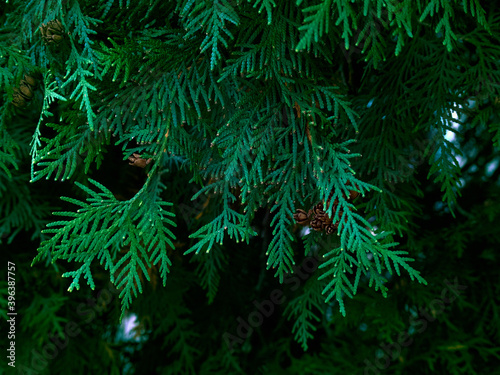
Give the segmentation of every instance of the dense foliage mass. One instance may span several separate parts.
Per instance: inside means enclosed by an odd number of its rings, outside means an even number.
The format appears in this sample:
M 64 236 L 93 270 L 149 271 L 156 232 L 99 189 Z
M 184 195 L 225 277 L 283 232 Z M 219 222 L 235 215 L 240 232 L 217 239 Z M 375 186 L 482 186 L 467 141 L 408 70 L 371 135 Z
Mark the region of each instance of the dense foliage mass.
M 500 132 L 500 10 L 495 1 L 463 0 L 296 0 L 177 0 L 1 0 L 0 22 L 0 236 L 3 265 L 13 261 L 16 268 L 15 368 L 3 361 L 4 368 L 19 374 L 280 374 L 482 374 L 498 372 L 500 360 L 499 306 Z M 10 306 L 7 278 L 0 283 L 3 320 Z M 123 326 L 136 317 L 133 335 Z

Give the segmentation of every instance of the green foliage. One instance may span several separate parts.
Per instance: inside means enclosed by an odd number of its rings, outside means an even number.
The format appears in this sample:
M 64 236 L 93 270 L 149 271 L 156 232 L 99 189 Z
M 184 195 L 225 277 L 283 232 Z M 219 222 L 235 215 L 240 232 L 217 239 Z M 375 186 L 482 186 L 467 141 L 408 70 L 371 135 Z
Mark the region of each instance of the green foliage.
M 40 251 L 34 262 L 46 256 L 53 262 L 59 259 L 70 261 L 84 262 L 82 266 L 75 271 L 66 272 L 62 277 L 73 277 L 69 290 L 80 288 L 80 278 L 84 277 L 91 288 L 95 288 L 91 267 L 93 262 L 97 261 L 110 271 L 111 280 L 121 291 L 120 296 L 123 300 L 122 315 L 132 302 L 132 295 L 137 296 L 137 291 L 142 292 L 140 273 L 150 282 L 148 268 L 159 263 L 160 273 L 165 285 L 171 262 L 167 254 L 167 246 L 173 247 L 172 240 L 176 238 L 165 225 L 176 225 L 167 216 L 175 216 L 164 208 L 170 204 L 160 200 L 155 189 L 151 190 L 146 189 L 151 185 L 159 189 L 164 188 L 157 176 L 154 181 L 149 182 L 138 194 L 128 201 L 118 201 L 109 190 L 94 180 L 88 180 L 103 192 L 96 192 L 77 182 L 75 183 L 90 195 L 86 202 L 63 197 L 64 200 L 82 207 L 76 212 L 58 212 L 57 215 L 73 217 L 72 221 L 57 221 L 49 224 L 45 233 L 53 233 L 52 237 L 41 244 Z M 120 254 L 120 248 L 127 248 L 126 254 Z
M 43 196 L 37 196 L 36 192 L 31 191 L 26 183 L 29 179 L 29 174 L 17 174 L 9 179 L 3 173 L 0 177 L 0 191 L 3 199 L 0 203 L 0 209 L 2 213 L 0 220 L 0 243 L 2 242 L 2 238 L 6 237 L 8 243 L 12 242 L 17 235 L 22 231 L 32 231 L 32 239 L 41 238 L 41 231 L 48 222 L 48 215 L 50 215 L 51 208 L 47 202 L 43 200 Z
M 200 283 L 203 288 L 207 290 L 208 304 L 212 303 L 217 294 L 220 282 L 220 276 L 221 272 L 227 265 L 227 260 L 222 247 L 216 244 L 212 247 L 211 251 L 204 255 L 202 253 L 200 257 L 193 258 L 193 261 L 198 262 L 196 273 L 199 274 L 201 281 Z
M 180 16 L 186 19 L 185 28 L 188 31 L 185 36 L 187 38 L 201 29 L 206 35 L 200 46 L 201 54 L 210 49 L 210 68 L 212 71 L 221 57 L 222 57 L 220 49 L 222 44 L 227 49 L 228 45 L 226 38 L 235 39 L 230 30 L 226 27 L 225 22 L 231 23 L 238 26 L 240 22 L 239 17 L 235 10 L 229 2 L 225 0 L 217 0 L 213 1 L 205 1 L 197 3 L 190 0 L 182 10 Z
M 288 319 L 294 321 L 292 331 L 295 335 L 295 339 L 302 347 L 306 352 L 308 349 L 308 341 L 314 338 L 312 332 L 317 331 L 316 322 L 321 322 L 321 317 L 325 311 L 325 305 L 321 291 L 324 286 L 318 279 L 309 279 L 306 283 L 300 295 L 296 297 L 287 304 L 284 314 L 288 315 Z
M 213 219 L 211 222 L 200 228 L 194 233 L 190 235 L 190 238 L 200 239 L 184 254 L 188 254 L 192 252 L 199 253 L 201 249 L 206 248 L 208 253 L 216 242 L 223 246 L 224 233 L 226 229 L 231 239 L 235 237 L 236 242 L 243 241 L 249 241 L 250 236 L 257 234 L 250 228 L 245 216 L 237 212 L 230 207 L 230 203 L 234 202 L 237 198 L 230 192 L 229 185 L 225 180 L 220 183 L 209 185 L 205 188 L 200 190 L 192 199 L 196 199 L 198 195 L 202 193 L 207 189 L 220 189 L 222 196 L 222 213 Z
M 477 358 L 498 360 L 498 282 L 488 282 L 498 267 L 498 213 L 500 73 L 500 14 L 493 1 L 349 0 L 160 1 L 33 0 L 4 2 L 0 22 L 0 242 L 3 256 L 14 258 L 26 288 L 19 292 L 22 339 L 29 343 L 18 355 L 27 364 L 33 349 L 42 350 L 52 334 L 64 338 L 67 323 L 75 320 L 82 333 L 39 373 L 239 373 L 355 374 L 370 360 L 384 360 L 377 348 L 406 331 L 413 341 L 391 360 L 391 373 L 488 373 L 494 366 Z M 423 334 L 407 320 L 421 317 L 423 309 L 435 318 L 440 314 L 432 301 L 442 295 L 443 282 L 457 278 L 467 286 L 467 296 L 448 304 L 434 324 L 433 334 Z M 319 203 L 336 226 L 333 234 L 302 228 L 292 217 L 298 208 L 307 211 Z M 21 109 L 11 103 L 26 74 L 37 79 L 32 99 Z M 60 43 L 45 43 L 39 28 L 57 18 L 65 29 Z M 136 314 L 138 321 L 136 339 L 119 338 L 117 324 Z M 305 274 L 297 269 L 311 254 L 317 254 L 317 269 Z M 7 306 L 7 290 L 0 279 L 0 306 Z M 281 302 L 275 302 L 276 291 L 282 294 Z

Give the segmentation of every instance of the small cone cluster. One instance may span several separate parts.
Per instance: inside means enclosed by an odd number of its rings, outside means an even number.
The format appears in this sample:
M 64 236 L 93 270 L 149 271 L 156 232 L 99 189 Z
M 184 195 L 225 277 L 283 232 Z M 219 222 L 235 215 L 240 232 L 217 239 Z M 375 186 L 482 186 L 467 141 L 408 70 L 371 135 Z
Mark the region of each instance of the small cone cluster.
M 324 205 L 323 200 L 321 202 L 312 207 L 308 212 L 302 209 L 297 209 L 293 217 L 298 224 L 305 226 L 309 226 L 316 231 L 324 231 L 328 235 L 333 233 L 339 227 L 339 222 L 333 222 L 333 219 L 329 217 L 323 209 Z M 351 189 L 348 200 L 354 200 L 360 193 Z M 337 198 L 333 203 L 332 212 L 336 212 L 338 201 Z M 344 212 L 340 209 L 338 218 L 342 218 Z M 331 195 L 327 202 L 327 206 L 330 206 Z M 347 218 L 345 218 L 343 222 L 347 222 Z
M 145 159 L 141 157 L 141 155 L 136 153 L 132 153 L 134 154 L 127 159 L 130 161 L 129 164 L 137 167 L 144 168 L 152 161 L 152 158 Z
M 25 75 L 23 80 L 21 80 L 19 88 L 14 88 L 14 91 L 12 103 L 17 107 L 21 108 L 31 101 L 34 95 L 34 92 L 36 88 L 36 81 L 32 76 Z
M 62 25 L 60 21 L 56 19 L 56 20 L 49 21 L 46 25 L 42 23 L 42 26 L 39 28 L 42 36 L 46 44 L 55 44 L 57 45 L 61 43 L 64 38 L 64 30 Z

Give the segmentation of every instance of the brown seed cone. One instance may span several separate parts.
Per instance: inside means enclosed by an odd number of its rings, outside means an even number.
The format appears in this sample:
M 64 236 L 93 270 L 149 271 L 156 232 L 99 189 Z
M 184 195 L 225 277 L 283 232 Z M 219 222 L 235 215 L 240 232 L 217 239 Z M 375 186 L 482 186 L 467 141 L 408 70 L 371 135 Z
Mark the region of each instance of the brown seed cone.
M 53 35 L 52 37 L 52 41 L 56 43 L 56 44 L 60 44 L 60 42 L 64 39 L 63 35 Z
M 21 95 L 18 89 L 16 88 L 14 91 L 12 102 L 12 104 L 19 108 L 21 108 L 25 106 L 26 105 L 26 101 L 24 99 Z
M 141 155 L 137 154 L 138 153 L 133 153 L 133 156 L 131 156 L 127 159 L 130 161 L 129 165 L 131 165 L 142 168 L 146 168 L 144 167 L 149 164 L 152 160 L 151 158 L 147 159 L 141 158 Z
M 330 217 L 326 216 L 324 218 L 320 219 L 322 221 L 323 225 L 323 229 L 326 228 L 324 227 L 333 223 L 333 221 Z
M 337 226 L 332 224 L 329 224 L 325 226 L 325 231 L 327 235 L 329 235 L 333 233 L 334 233 L 334 232 L 337 228 Z
M 26 75 L 24 75 L 24 83 L 30 86 L 33 90 L 36 89 L 36 85 L 37 83 L 36 79 L 30 76 Z M 20 82 L 23 83 L 23 81 Z
M 312 210 L 316 218 L 324 217 L 326 216 L 326 212 L 323 209 L 323 205 L 322 203 L 318 203 L 320 204 L 315 205 Z
M 47 25 L 44 24 L 39 28 L 43 39 L 44 39 L 47 44 L 53 43 L 58 44 L 63 40 L 64 36 L 64 30 L 62 25 L 60 21 L 56 19 L 48 22 Z
M 335 211 L 336 207 L 338 204 L 338 199 L 335 199 L 333 203 L 333 211 Z M 329 207 L 331 200 L 331 195 L 330 197 L 327 201 L 326 207 Z
M 58 34 L 56 35 L 61 35 L 64 31 L 63 27 L 61 23 L 58 19 L 54 19 L 56 20 L 52 20 L 47 23 L 47 32 L 51 34 L 49 35 Z
M 305 225 L 309 224 L 310 218 L 309 220 L 309 216 L 304 210 L 300 209 L 297 209 L 294 215 L 293 214 L 294 219 L 298 224 Z
M 323 228 L 323 223 L 322 221 L 318 219 L 315 219 L 310 222 L 310 227 L 316 231 L 321 231 Z
M 20 95 L 27 101 L 30 101 L 33 97 L 34 94 L 30 86 L 24 82 L 22 80 L 21 83 L 19 90 Z
M 352 200 L 353 200 L 360 195 L 360 193 L 355 191 L 350 191 L 349 199 Z

